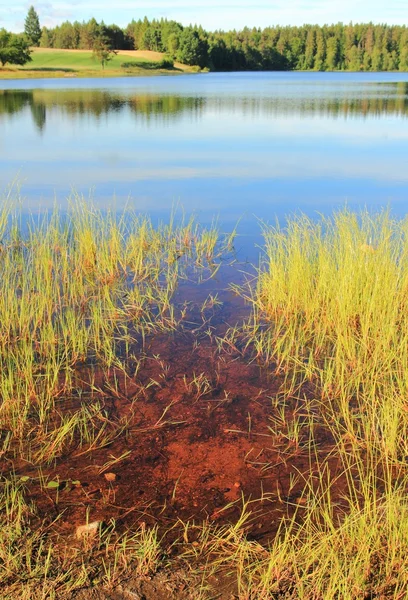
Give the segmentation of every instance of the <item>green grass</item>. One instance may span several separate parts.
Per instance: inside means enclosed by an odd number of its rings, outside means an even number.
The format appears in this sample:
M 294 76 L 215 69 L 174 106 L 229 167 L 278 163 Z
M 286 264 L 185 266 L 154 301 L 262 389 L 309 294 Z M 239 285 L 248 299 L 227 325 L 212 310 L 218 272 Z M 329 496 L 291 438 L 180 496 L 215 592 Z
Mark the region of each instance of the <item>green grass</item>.
M 397 406 L 408 393 L 408 253 L 407 248 L 408 220 L 394 220 L 386 213 L 378 214 L 342 212 L 316 223 L 304 217 L 291 220 L 285 230 L 278 228 L 265 230 L 266 256 L 253 297 L 254 343 L 258 354 L 275 363 L 277 370 L 293 374 L 299 379 L 313 382 L 324 400 L 343 408 L 352 400 L 371 407 L 371 423 L 374 429 L 376 409 L 383 411 L 385 401 L 389 402 L 390 420 L 382 433 L 393 456 L 408 449 L 400 447 L 392 423 L 391 414 L 403 410 L 402 405 Z
M 68 551 L 64 539 L 56 539 L 52 520 L 46 525 L 39 521 L 36 506 L 27 500 L 26 494 L 31 478 L 14 475 L 14 465 L 34 465 L 42 490 L 55 490 L 57 504 L 59 481 L 47 481 L 42 474 L 42 468 L 69 454 L 73 447 L 83 454 L 108 446 L 118 437 L 126 434 L 132 416 L 114 419 L 107 414 L 101 401 L 105 392 L 120 398 L 115 373 L 121 373 L 125 381 L 141 368 L 145 338 L 154 334 L 173 331 L 184 316 L 172 301 L 180 279 L 215 274 L 223 244 L 214 228 L 201 228 L 194 220 L 172 217 L 168 223 L 154 226 L 148 218 L 130 211 L 119 214 L 104 213 L 77 197 L 73 198 L 67 214 L 60 214 L 57 209 L 48 214 L 31 218 L 23 232 L 18 206 L 9 195 L 3 202 L 0 212 L 0 275 L 2 283 L 0 302 L 0 456 L 10 466 L 0 478 L 0 582 L 3 598 L 60 598 L 85 585 L 98 585 L 110 590 L 129 571 L 145 576 L 157 569 L 162 552 L 156 528 L 139 527 L 119 535 L 113 523 L 98 533 L 98 542 L 84 539 L 82 551 Z M 63 406 L 76 394 L 75 371 L 86 368 L 89 376 L 85 402 L 79 402 L 75 409 Z M 92 378 L 95 371 L 105 374 L 110 383 L 104 393 Z M 101 466 L 101 473 L 121 461 L 125 454 Z M 224 245 L 232 243 L 229 235 Z
M 91 51 L 70 52 L 54 50 L 47 52 L 34 52 L 32 55 L 32 61 L 25 66 L 26 70 L 41 69 L 69 69 L 74 71 L 79 70 L 102 70 L 101 64 L 94 59 Z M 105 70 L 117 70 L 121 69 L 121 65 L 124 61 L 124 56 L 114 55 L 110 61 L 105 65 Z M 148 65 L 151 61 L 141 58 L 137 60 L 138 65 L 142 68 L 145 61 Z

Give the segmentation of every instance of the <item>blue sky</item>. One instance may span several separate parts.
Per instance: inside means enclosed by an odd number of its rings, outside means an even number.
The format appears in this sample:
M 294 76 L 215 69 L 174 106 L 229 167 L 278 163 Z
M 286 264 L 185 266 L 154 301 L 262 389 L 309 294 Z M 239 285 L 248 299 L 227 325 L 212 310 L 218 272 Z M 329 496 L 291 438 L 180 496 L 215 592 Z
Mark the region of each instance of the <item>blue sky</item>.
M 178 20 L 184 24 L 197 23 L 210 30 L 240 28 L 245 26 L 292 25 L 307 23 L 360 22 L 385 22 L 391 24 L 408 24 L 408 0 L 254 0 L 252 4 L 247 0 L 66 0 L 38 0 L 34 5 L 39 14 L 42 25 L 53 26 L 65 20 L 87 20 L 92 17 L 122 26 L 126 25 L 133 18 L 142 18 L 146 15 L 150 18 L 165 18 Z M 22 31 L 24 24 L 24 19 L 31 3 L 23 0 L 0 0 L 0 26 L 15 31 Z

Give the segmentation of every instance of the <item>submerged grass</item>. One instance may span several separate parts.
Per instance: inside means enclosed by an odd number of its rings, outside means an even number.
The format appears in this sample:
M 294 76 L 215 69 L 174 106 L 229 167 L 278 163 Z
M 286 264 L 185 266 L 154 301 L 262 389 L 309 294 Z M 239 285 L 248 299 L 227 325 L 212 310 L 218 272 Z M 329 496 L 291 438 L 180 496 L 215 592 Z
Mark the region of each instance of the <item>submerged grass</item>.
M 193 219 L 154 226 L 148 218 L 128 212 L 118 216 L 108 212 L 104 214 L 77 198 L 73 200 L 68 214 L 61 215 L 57 210 L 43 218 L 29 219 L 22 230 L 20 215 L 6 202 L 0 213 L 0 278 L 3 284 L 0 300 L 0 415 L 2 430 L 7 432 L 7 444 L 38 438 L 42 456 L 52 460 L 62 445 L 81 432 L 80 438 L 89 443 L 93 435 L 98 437 L 100 429 L 93 425 L 97 416 L 83 415 L 79 412 L 56 420 L 56 404 L 72 392 L 72 380 L 77 368 L 122 369 L 125 374 L 130 357 L 139 354 L 145 337 L 155 332 L 174 330 L 183 315 L 175 309 L 172 299 L 180 278 L 186 278 L 196 267 L 202 274 L 207 268 L 210 274 L 217 268 L 218 250 L 214 247 L 219 240 L 216 230 L 201 230 Z

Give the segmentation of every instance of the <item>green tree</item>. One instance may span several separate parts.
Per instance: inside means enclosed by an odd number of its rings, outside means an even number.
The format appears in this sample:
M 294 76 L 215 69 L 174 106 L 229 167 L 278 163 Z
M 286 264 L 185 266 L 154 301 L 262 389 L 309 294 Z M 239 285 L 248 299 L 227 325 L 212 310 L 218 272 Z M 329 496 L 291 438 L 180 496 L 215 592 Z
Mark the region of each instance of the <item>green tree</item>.
M 122 49 L 126 49 L 129 45 L 129 41 L 126 37 L 124 31 L 120 27 L 115 24 L 113 24 L 105 27 L 105 33 L 109 38 L 111 42 L 112 48 L 116 50 Z
M 73 49 L 77 49 L 79 44 L 79 33 L 76 28 L 75 25 L 67 21 L 65 22 L 55 28 L 54 45 L 53 43 L 54 48 Z
M 179 37 L 176 33 L 172 33 L 168 36 L 167 41 L 167 50 L 168 54 L 174 58 L 176 57 L 177 51 L 179 47 Z
M 408 71 L 408 29 L 403 31 L 400 39 L 399 48 L 399 71 Z
M 339 68 L 340 56 L 340 40 L 332 35 L 327 41 L 327 48 L 326 65 L 327 69 L 332 70 Z
M 201 27 L 184 27 L 175 21 L 163 19 L 150 21 L 146 18 L 130 22 L 125 31 L 115 25 L 106 26 L 92 18 L 87 22 L 66 22 L 52 29 L 44 30 L 40 42 L 43 47 L 93 49 L 94 42 L 102 32 L 109 38 L 112 49 L 147 49 L 167 52 L 171 57 L 192 65 L 225 71 L 254 69 L 291 70 L 311 69 L 318 70 L 408 70 L 408 29 L 404 26 L 375 25 L 371 23 L 323 25 L 306 25 L 301 27 L 281 26 L 268 27 L 264 29 L 245 27 L 241 30 L 207 32 Z M 98 40 L 98 54 L 104 45 Z
M 316 52 L 315 56 L 314 69 L 318 71 L 325 71 L 326 47 L 326 40 L 324 34 L 323 29 L 320 28 L 317 32 L 316 41 Z
M 137 21 L 137 22 L 133 20 L 128 26 L 126 30 L 127 35 L 133 40 L 133 48 L 136 50 L 140 50 L 145 49 L 144 44 L 144 37 L 146 32 L 150 25 L 149 21 L 146 16 L 143 21 L 141 20 Z
M 379 48 L 374 48 L 373 52 L 371 56 L 371 69 L 374 71 L 380 71 L 384 70 L 384 55 Z
M 208 58 L 208 44 L 206 40 L 201 40 L 198 32 L 192 29 L 186 28 L 181 35 L 179 47 L 177 53 L 177 59 L 178 61 L 188 65 L 197 65 L 201 67 L 206 66 Z
M 225 41 L 221 39 L 212 39 L 209 44 L 209 48 L 208 53 L 209 58 L 210 68 L 219 71 L 227 71 L 231 69 L 231 65 L 230 50 L 226 46 Z
M 86 23 L 82 23 L 82 28 L 80 34 L 79 47 L 82 49 L 94 49 L 95 40 L 102 34 L 101 27 L 96 20 L 93 18 Z
M 111 39 L 103 31 L 93 40 L 93 57 L 100 62 L 103 70 L 106 64 L 117 54 L 117 50 L 113 49 Z
M 369 71 L 371 70 L 372 60 L 371 54 L 367 51 L 365 51 L 363 57 L 363 65 L 364 71 Z
M 360 71 L 363 66 L 363 55 L 362 50 L 359 50 L 357 46 L 353 45 L 347 52 L 346 66 L 347 70 L 354 71 Z
M 3 66 L 8 63 L 18 65 L 24 65 L 31 60 L 29 44 L 27 40 L 23 36 L 14 34 L 7 31 L 4 28 L 0 30 L 0 61 Z
M 316 50 L 316 31 L 313 29 L 309 29 L 307 34 L 305 51 L 305 55 L 304 68 L 307 70 L 312 69 L 314 65 L 314 61 Z
M 41 35 L 41 29 L 38 15 L 33 6 L 32 5 L 29 9 L 27 16 L 25 20 L 25 34 L 31 46 L 38 46 L 40 41 Z
M 42 29 L 41 37 L 40 42 L 40 47 L 47 48 L 52 48 L 53 46 L 53 35 L 51 35 L 50 31 L 44 26 Z

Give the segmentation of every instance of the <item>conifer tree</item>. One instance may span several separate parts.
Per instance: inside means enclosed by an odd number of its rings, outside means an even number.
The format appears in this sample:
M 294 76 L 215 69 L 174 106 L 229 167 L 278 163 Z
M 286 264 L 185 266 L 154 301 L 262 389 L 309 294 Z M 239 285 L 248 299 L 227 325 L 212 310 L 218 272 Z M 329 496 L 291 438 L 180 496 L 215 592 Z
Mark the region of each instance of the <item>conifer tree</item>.
M 32 46 L 38 46 L 41 36 L 41 29 L 38 15 L 33 5 L 29 9 L 27 16 L 25 20 L 25 34 L 28 41 Z

